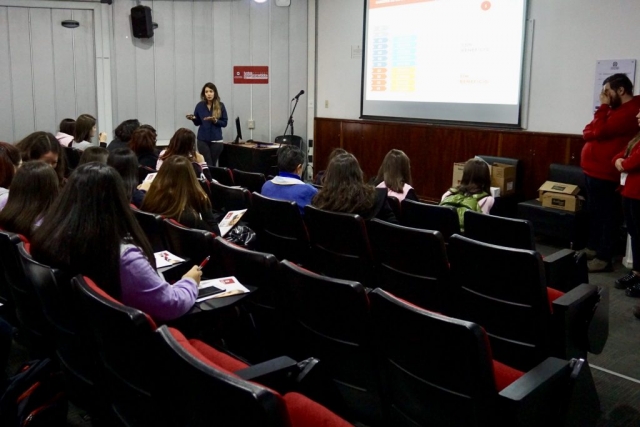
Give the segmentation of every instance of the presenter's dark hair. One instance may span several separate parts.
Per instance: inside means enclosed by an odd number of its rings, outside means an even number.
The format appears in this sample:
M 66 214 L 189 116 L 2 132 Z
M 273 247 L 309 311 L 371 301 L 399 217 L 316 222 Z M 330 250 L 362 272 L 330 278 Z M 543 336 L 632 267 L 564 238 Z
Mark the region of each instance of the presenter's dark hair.
M 79 142 L 86 141 L 90 141 L 91 137 L 91 132 L 93 128 L 96 124 L 96 118 L 88 114 L 82 114 L 77 118 L 75 126 L 74 141 Z
M 140 122 L 136 119 L 129 119 L 131 120 L 126 120 L 119 124 L 114 131 L 115 135 L 120 141 L 125 142 L 129 142 L 131 138 L 133 132 L 140 127 Z
M 61 184 L 64 182 L 65 160 L 65 155 L 60 144 L 57 140 L 54 135 L 48 132 L 38 131 L 29 135 L 16 144 L 16 146 L 20 151 L 22 158 L 24 162 L 32 160 L 40 160 L 42 157 L 51 152 L 57 154 L 58 158 L 57 164 L 54 168 Z
M 25 163 L 16 172 L 5 208 L 0 213 L 0 226 L 9 231 L 21 234 L 28 238 L 31 236 L 34 223 L 45 213 L 49 210 L 59 193 L 59 181 L 54 169 L 44 162 L 36 161 L 30 161 Z
M 120 286 L 120 261 L 121 245 L 128 243 L 138 246 L 145 255 L 151 265 L 155 268 L 155 259 L 149 243 L 132 213 L 122 180 L 117 171 L 109 166 L 95 162 L 85 164 L 75 169 L 58 198 L 31 239 L 33 258 L 45 264 L 63 269 L 73 275 L 80 274 L 90 277 L 106 292 L 114 298 L 119 299 L 121 295 Z
M 606 78 L 603 82 L 603 86 L 609 83 L 610 88 L 616 92 L 621 86 L 625 90 L 625 94 L 633 95 L 633 84 L 627 75 L 623 73 L 618 73 L 610 76 Z
M 485 161 L 473 158 L 466 162 L 463 170 L 463 174 L 460 185 L 457 187 L 461 193 L 468 196 L 484 192 L 489 193 L 490 191 L 491 180 L 489 167 Z
M 134 131 L 129 142 L 129 147 L 139 156 L 149 153 L 154 153 L 156 148 L 156 134 L 151 130 L 147 128 L 143 128 L 142 126 Z
M 69 118 L 65 118 L 60 122 L 59 127 L 59 131 L 66 134 L 70 135 L 74 135 L 75 133 L 76 123 L 75 119 Z
M 392 149 L 386 155 L 379 169 L 378 174 L 375 180 L 376 185 L 384 182 L 387 188 L 397 193 L 402 193 L 404 188 L 404 184 L 412 184 L 410 161 L 407 155 L 402 150 Z
M 92 146 L 85 149 L 82 154 L 79 161 L 78 166 L 86 163 L 93 162 L 98 162 L 106 164 L 109 153 L 106 148 Z
M 374 187 L 365 183 L 363 173 L 356 158 L 350 153 L 339 155 L 333 158 L 329 164 L 326 171 L 322 187 L 312 200 L 312 205 L 318 208 L 336 212 L 356 213 L 369 210 L 374 205 L 376 195 Z
M 283 145 L 278 152 L 278 158 L 277 162 L 279 170 L 285 172 L 294 173 L 299 165 L 303 164 L 304 159 L 304 155 L 298 147 L 291 145 Z
M 159 158 L 163 161 L 173 155 L 177 155 L 184 156 L 193 161 L 195 160 L 196 146 L 196 137 L 193 131 L 185 128 L 179 128 L 174 134 L 170 140 L 169 145 L 162 156 Z
M 138 162 L 137 157 L 133 151 L 128 148 L 119 148 L 110 153 L 106 163 L 115 169 L 121 176 L 127 196 L 131 199 L 134 191 L 137 187 L 139 183 L 138 170 Z
M 20 152 L 14 145 L 4 142 L 0 142 L 0 187 L 8 189 L 10 186 L 15 175 L 16 170 L 22 162 Z

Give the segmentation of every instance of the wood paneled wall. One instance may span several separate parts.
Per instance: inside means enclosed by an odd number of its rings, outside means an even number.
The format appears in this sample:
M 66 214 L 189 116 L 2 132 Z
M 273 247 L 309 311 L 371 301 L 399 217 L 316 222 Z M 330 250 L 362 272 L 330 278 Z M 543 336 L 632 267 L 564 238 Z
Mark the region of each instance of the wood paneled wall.
M 395 148 L 404 151 L 411 160 L 413 185 L 421 199 L 435 201 L 450 187 L 452 180 L 452 165 L 456 162 L 463 162 L 476 155 L 489 155 L 516 158 L 523 161 L 525 178 L 524 189 L 526 198 L 536 198 L 538 188 L 547 179 L 549 164 L 554 163 L 579 165 L 583 141 L 581 135 L 543 133 L 512 130 L 464 127 L 424 124 L 321 118 L 315 117 L 314 155 L 313 161 L 315 172 L 326 169 L 328 157 L 332 149 L 340 147 L 354 154 L 358 159 L 367 179 L 375 175 L 381 162 L 388 151 Z

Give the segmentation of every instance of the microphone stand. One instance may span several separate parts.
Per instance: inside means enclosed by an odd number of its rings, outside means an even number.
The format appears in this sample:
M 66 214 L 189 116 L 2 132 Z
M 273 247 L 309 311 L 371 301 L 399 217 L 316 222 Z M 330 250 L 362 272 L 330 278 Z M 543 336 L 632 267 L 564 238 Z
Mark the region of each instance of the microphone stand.
M 298 95 L 295 99 L 295 103 L 292 110 L 286 127 L 284 133 L 283 131 L 283 136 L 284 138 L 290 125 L 291 127 L 291 136 L 295 135 L 294 134 L 294 123 L 293 116 L 296 108 L 299 101 L 299 97 Z

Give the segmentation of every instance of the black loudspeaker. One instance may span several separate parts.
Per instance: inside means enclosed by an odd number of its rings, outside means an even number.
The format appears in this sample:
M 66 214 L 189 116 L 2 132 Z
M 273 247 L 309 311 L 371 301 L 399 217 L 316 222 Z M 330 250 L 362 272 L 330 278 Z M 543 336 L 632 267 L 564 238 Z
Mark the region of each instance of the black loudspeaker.
M 275 143 L 278 144 L 284 144 L 293 145 L 297 147 L 302 150 L 303 148 L 302 142 L 302 138 L 300 136 L 294 135 L 285 135 L 281 136 L 277 136 L 275 139 Z
M 133 31 L 133 36 L 137 38 L 149 38 L 153 37 L 154 33 L 151 11 L 151 7 L 139 5 L 132 8 L 131 11 L 131 19 Z

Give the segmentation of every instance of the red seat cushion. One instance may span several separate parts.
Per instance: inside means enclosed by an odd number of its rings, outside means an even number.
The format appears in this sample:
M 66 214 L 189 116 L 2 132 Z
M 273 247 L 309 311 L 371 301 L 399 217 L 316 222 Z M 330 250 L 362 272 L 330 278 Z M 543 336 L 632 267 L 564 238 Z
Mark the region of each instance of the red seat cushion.
M 351 427 L 353 426 L 323 406 L 315 402 L 300 394 L 291 391 L 284 396 L 292 427 Z
M 233 375 L 233 372 L 247 368 L 248 365 L 226 354 L 219 351 L 199 340 L 187 340 L 181 332 L 174 328 L 168 328 L 172 335 L 180 345 L 192 355 L 202 362 L 214 368 Z
M 553 309 L 552 302 L 558 298 L 564 295 L 564 293 L 555 289 L 547 287 L 547 293 L 550 311 L 552 313 L 553 313 Z
M 497 391 L 499 392 L 524 375 L 524 373 L 499 362 L 495 360 L 493 360 L 494 379 L 496 386 Z

